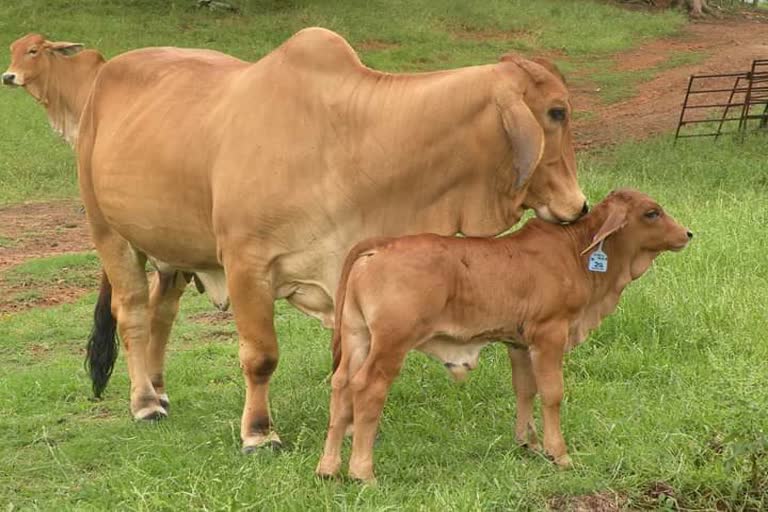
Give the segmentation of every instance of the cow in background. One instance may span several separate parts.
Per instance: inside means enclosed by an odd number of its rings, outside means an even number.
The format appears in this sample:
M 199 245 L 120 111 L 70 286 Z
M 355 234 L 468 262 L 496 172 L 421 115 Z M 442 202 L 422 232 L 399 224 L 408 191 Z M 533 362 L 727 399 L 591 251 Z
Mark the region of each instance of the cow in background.
M 11 44 L 11 64 L 1 78 L 4 85 L 21 87 L 45 108 L 51 127 L 72 146 L 76 145 L 80 116 L 96 76 L 106 61 L 101 54 L 94 50 L 84 50 L 83 44 L 66 42 L 52 42 L 37 34 L 28 34 Z

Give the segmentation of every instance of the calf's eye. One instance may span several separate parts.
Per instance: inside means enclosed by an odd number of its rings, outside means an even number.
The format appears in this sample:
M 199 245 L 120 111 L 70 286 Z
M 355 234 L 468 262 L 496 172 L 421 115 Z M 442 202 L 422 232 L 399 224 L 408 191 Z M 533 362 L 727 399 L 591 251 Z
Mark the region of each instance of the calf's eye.
M 553 108 L 548 111 L 549 116 L 552 120 L 560 122 L 566 120 L 567 112 L 565 108 Z
M 645 213 L 644 216 L 649 219 L 653 220 L 659 217 L 661 213 L 657 210 L 652 210 Z

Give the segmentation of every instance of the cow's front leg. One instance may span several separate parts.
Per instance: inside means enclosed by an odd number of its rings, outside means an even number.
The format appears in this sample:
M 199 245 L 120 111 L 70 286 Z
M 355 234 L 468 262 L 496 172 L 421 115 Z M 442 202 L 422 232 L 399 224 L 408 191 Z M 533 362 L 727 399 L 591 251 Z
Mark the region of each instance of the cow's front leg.
M 257 265 L 246 265 L 246 258 L 240 258 L 236 251 L 229 264 L 225 263 L 228 290 L 239 335 L 239 358 L 246 385 L 245 403 L 241 423 L 242 453 L 250 453 L 262 446 L 277 448 L 281 447 L 281 441 L 273 428 L 268 399 L 269 382 L 278 362 L 278 349 L 273 320 L 273 297 L 266 273 Z
M 522 347 L 507 346 L 512 370 L 512 379 L 517 401 L 517 413 L 515 431 L 515 436 L 517 443 L 532 450 L 538 450 L 538 439 L 533 414 L 534 401 L 537 391 L 536 381 L 533 372 L 529 351 Z
M 564 350 L 562 340 L 542 340 L 531 349 L 531 359 L 533 372 L 542 402 L 542 411 L 544 431 L 543 442 L 545 451 L 559 467 L 569 467 L 571 462 L 561 430 L 560 423 L 560 406 L 563 396 L 563 380 L 562 365 Z
M 163 272 L 154 272 L 150 280 L 149 309 L 150 336 L 147 351 L 147 368 L 153 386 L 162 406 L 168 411 L 169 407 L 169 399 L 165 388 L 164 371 L 166 348 L 174 321 L 178 312 L 180 299 L 184 292 L 187 282 L 182 272 L 177 271 Z

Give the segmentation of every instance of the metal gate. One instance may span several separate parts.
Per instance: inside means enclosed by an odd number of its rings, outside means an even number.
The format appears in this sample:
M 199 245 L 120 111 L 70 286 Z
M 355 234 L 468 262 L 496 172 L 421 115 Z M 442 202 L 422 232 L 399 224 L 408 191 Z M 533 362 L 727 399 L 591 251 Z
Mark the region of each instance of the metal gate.
M 768 125 L 768 59 L 753 60 L 750 71 L 734 73 L 703 75 L 694 75 L 690 77 L 675 136 L 675 142 L 680 138 L 712 136 L 716 138 L 725 133 L 739 133 L 743 136 L 750 126 L 764 128 Z

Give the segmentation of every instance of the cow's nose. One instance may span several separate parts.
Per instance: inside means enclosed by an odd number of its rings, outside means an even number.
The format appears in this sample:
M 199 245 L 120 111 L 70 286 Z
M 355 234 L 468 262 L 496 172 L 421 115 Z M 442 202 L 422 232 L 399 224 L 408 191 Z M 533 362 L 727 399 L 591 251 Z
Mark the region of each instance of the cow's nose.
M 686 231 L 688 232 L 686 233 L 689 240 L 693 238 L 694 234 L 690 231 Z
M 581 215 L 585 215 L 589 212 L 589 208 L 588 203 L 589 202 L 585 201 L 582 208 L 581 213 Z
M 5 85 L 13 85 L 14 83 L 15 78 L 15 74 L 9 73 L 4 73 L 2 76 L 2 83 Z

